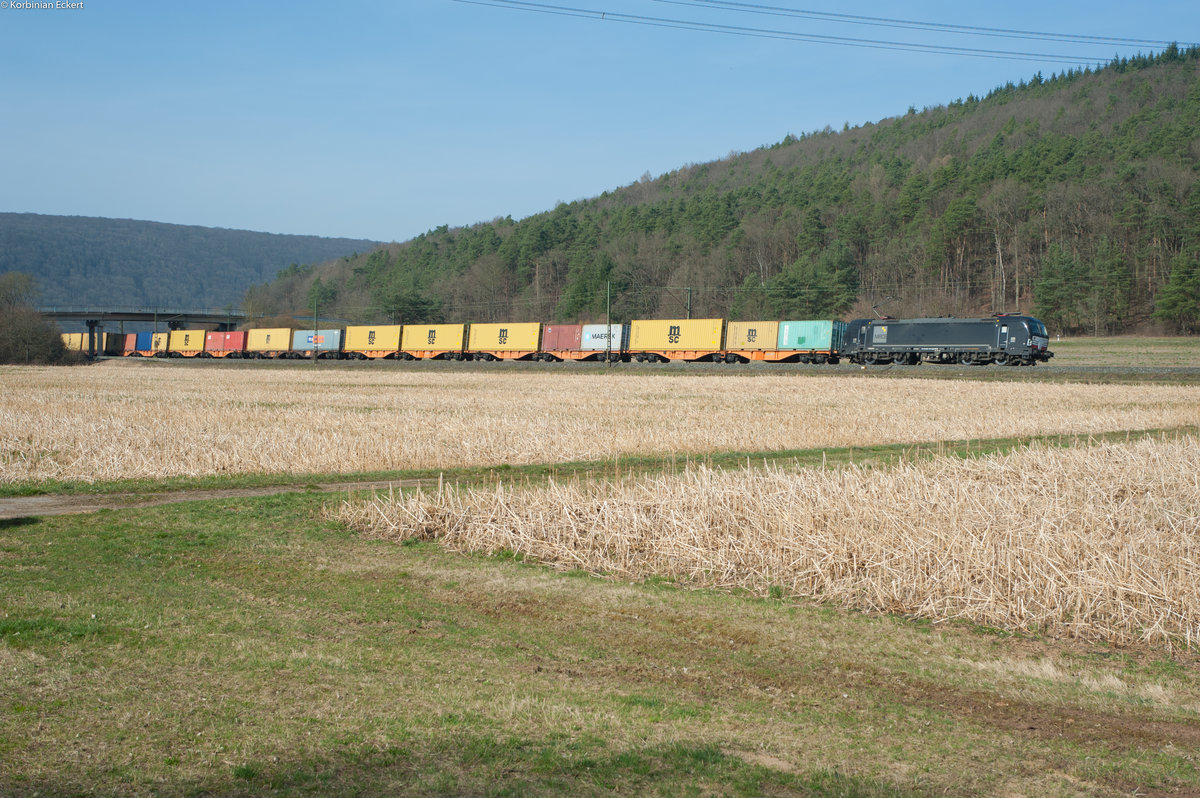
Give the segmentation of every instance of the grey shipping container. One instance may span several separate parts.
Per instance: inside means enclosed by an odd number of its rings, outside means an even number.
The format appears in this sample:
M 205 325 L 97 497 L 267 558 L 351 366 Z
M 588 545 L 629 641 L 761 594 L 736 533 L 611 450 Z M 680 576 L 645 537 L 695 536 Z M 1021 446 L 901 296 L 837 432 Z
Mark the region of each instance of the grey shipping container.
M 292 349 L 295 353 L 316 350 L 322 352 L 336 352 L 341 350 L 343 330 L 339 329 L 329 329 L 313 330 L 298 330 L 293 333 Z

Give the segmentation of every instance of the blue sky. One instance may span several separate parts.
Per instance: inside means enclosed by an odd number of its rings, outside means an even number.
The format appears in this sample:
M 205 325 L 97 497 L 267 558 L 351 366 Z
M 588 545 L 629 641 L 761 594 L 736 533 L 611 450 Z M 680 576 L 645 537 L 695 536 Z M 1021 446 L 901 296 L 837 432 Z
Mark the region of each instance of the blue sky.
M 998 85 L 1067 68 L 1053 61 L 970 57 L 724 34 L 516 9 L 443 0 L 256 3 L 87 0 L 77 9 L 16 9 L 10 0 L 0 10 L 0 110 L 5 125 L 0 155 L 0 211 L 115 217 L 263 231 L 403 241 L 439 225 L 459 226 L 510 214 L 517 219 L 677 168 L 778 142 L 786 135 L 864 123 L 991 90 Z M 1126 44 L 1032 41 L 750 13 L 750 5 L 970 26 L 1149 40 L 1200 41 L 1200 2 L 1125 2 L 889 3 L 864 0 L 765 0 L 736 7 L 705 8 L 696 0 L 541 0 L 545 6 L 829 36 L 1061 55 L 1082 64 L 1161 48 Z

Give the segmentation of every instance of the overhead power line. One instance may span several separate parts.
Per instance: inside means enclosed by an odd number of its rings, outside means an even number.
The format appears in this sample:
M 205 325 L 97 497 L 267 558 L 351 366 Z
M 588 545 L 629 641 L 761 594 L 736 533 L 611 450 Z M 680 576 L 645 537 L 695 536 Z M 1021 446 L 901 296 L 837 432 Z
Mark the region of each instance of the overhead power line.
M 881 27 L 956 33 L 969 35 L 1073 43 L 1114 44 L 1127 46 L 1166 47 L 1173 43 L 1186 48 L 1197 43 L 1068 33 L 1060 33 L 918 21 L 790 8 L 757 3 L 735 2 L 731 0 L 653 0 L 660 3 L 694 8 L 704 7 L 763 15 L 822 20 Z
M 989 49 L 815 34 L 776 29 L 724 24 L 623 13 L 522 0 L 452 0 L 460 3 L 536 13 L 584 18 L 599 21 L 752 37 L 868 48 L 1011 60 L 1038 61 L 1074 65 L 1100 65 L 1110 60 L 1107 56 L 1084 57 L 1060 54 Z

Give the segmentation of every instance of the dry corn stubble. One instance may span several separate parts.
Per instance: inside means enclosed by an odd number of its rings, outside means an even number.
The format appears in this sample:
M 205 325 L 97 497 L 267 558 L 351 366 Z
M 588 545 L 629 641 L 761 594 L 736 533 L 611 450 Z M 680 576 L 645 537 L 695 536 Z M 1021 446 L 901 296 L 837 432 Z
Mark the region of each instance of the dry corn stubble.
M 634 579 L 659 576 L 711 587 L 746 589 L 761 594 L 778 585 L 790 594 L 817 597 L 863 610 L 897 612 L 939 620 L 960 618 L 992 627 L 1123 643 L 1141 641 L 1168 647 L 1200 644 L 1200 440 L 1184 438 L 1062 449 L 1034 446 L 1013 453 L 966 460 L 945 458 L 883 470 L 864 467 L 788 472 L 776 469 L 717 472 L 705 468 L 618 483 L 552 484 L 544 488 L 442 489 L 435 493 L 345 503 L 337 517 L 363 532 L 392 539 L 433 538 L 452 550 L 479 552 L 512 551 L 555 566 Z
M 85 481 L 239 473 L 323 473 L 604 460 L 623 455 L 785 450 L 1063 433 L 1082 434 L 1200 424 L 1200 387 L 1005 384 L 898 379 L 884 382 L 798 370 L 796 375 L 737 376 L 574 374 L 548 367 L 545 373 L 409 371 L 390 363 L 362 369 L 232 368 L 213 363 L 191 369 L 121 361 L 68 370 L 12 367 L 0 371 L 7 397 L 0 411 L 0 483 L 56 479 Z

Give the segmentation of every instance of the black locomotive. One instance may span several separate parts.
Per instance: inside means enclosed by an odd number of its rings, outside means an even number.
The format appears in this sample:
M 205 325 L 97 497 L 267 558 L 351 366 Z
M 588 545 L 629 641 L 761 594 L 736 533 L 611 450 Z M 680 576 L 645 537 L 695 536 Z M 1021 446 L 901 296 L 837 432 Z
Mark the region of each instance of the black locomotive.
M 878 364 L 914 365 L 920 362 L 969 364 L 1032 365 L 1039 361 L 1047 361 L 1054 354 L 1048 350 L 1048 335 L 1045 325 L 1034 317 L 1012 314 L 1000 314 L 990 318 L 859 319 L 848 323 L 840 354 L 853 362 L 867 365 Z

